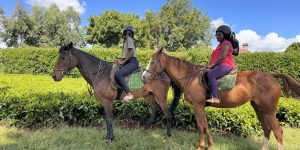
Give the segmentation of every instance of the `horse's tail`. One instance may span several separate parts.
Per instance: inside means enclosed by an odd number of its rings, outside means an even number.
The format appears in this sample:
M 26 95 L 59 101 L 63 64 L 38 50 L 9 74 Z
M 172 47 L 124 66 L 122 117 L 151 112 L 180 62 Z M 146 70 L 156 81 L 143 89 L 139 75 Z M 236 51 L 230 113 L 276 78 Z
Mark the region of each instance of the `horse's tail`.
M 276 78 L 280 78 L 282 80 L 283 90 L 285 95 L 288 96 L 292 96 L 296 98 L 300 99 L 300 83 L 290 76 L 289 76 L 285 74 L 275 73 L 276 74 L 271 74 Z
M 171 80 L 171 85 L 173 89 L 173 94 L 174 96 L 171 104 L 169 109 L 172 116 L 173 118 L 174 116 L 174 112 L 176 108 L 177 107 L 182 94 L 182 93 L 179 87 L 175 85 L 176 84 L 172 81 Z

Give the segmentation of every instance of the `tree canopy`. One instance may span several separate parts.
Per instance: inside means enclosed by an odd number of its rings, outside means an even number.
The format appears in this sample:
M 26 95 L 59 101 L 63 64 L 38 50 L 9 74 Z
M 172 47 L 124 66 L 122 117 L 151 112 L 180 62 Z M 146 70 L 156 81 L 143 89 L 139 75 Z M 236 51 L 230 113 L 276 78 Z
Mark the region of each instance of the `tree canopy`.
M 71 7 L 65 10 L 60 10 L 54 3 L 47 9 L 36 6 L 32 7 L 30 11 L 26 11 L 21 3 L 18 3 L 12 16 L 4 17 L 2 8 L 0 11 L 0 19 L 2 26 L 0 32 L 0 38 L 10 47 L 17 47 L 25 45 L 40 47 L 56 47 L 71 42 L 75 43 L 78 46 L 83 46 L 87 43 L 94 45 L 98 45 L 106 47 L 114 47 L 123 45 L 122 33 L 124 28 L 128 25 L 132 25 L 135 30 L 134 37 L 137 47 L 154 49 L 156 47 L 163 47 L 169 51 L 175 51 L 183 49 L 188 49 L 200 45 L 209 46 L 212 37 L 208 15 L 204 13 L 200 10 L 192 6 L 191 0 L 168 0 L 161 8 L 159 12 L 147 11 L 142 19 L 136 14 L 121 13 L 114 10 L 106 11 L 99 15 L 89 16 L 89 25 L 81 28 L 80 23 L 81 19 L 79 14 Z
M 300 52 L 300 42 L 296 42 L 292 43 L 288 48 L 286 48 L 285 52 Z
M 192 7 L 191 0 L 168 0 L 166 4 L 162 6 L 157 18 L 159 19 L 160 23 L 161 33 L 160 33 L 164 41 L 166 49 L 172 51 L 176 51 L 177 49 L 182 47 L 187 49 L 198 44 L 198 43 L 202 43 L 208 45 L 210 44 L 210 38 L 206 37 L 211 37 L 209 32 L 210 28 L 209 17 L 200 10 L 196 8 Z
M 168 0 L 165 5 L 162 6 L 161 10 L 157 13 L 148 10 L 145 14 L 145 19 L 140 19 L 136 14 L 122 14 L 116 11 L 107 11 L 97 16 L 90 17 L 90 24 L 87 28 L 87 42 L 90 44 L 97 44 L 109 47 L 119 45 L 122 41 L 122 30 L 127 25 L 131 25 L 135 27 L 135 39 L 138 46 L 148 48 L 163 47 L 170 51 L 175 51 L 181 48 L 187 49 L 199 44 L 210 45 L 211 36 L 210 29 L 209 17 L 200 10 L 193 7 L 190 0 Z
M 92 16 L 89 18 L 90 24 L 86 27 L 87 31 L 87 42 L 90 44 L 98 44 L 102 45 L 106 47 L 117 46 L 121 44 L 122 44 L 122 34 L 123 28 L 127 26 L 128 25 L 132 25 L 134 28 L 135 32 L 134 37 L 135 35 L 136 43 L 141 47 L 147 47 L 147 34 L 147 29 L 144 22 L 140 20 L 138 16 L 134 14 L 123 14 L 119 12 L 115 11 L 105 11 L 102 15 L 98 16 Z
M 79 46 L 85 45 L 83 30 L 80 26 L 80 16 L 74 9 L 70 7 L 66 10 L 62 11 L 54 4 L 48 9 L 41 8 L 36 6 L 32 7 L 31 12 L 27 12 L 22 4 L 18 3 L 11 17 L 5 17 L 1 21 L 3 26 L 3 30 L 0 35 L 3 40 L 7 46 L 11 47 L 18 47 L 24 45 L 43 47 L 54 47 L 62 45 L 72 41 Z

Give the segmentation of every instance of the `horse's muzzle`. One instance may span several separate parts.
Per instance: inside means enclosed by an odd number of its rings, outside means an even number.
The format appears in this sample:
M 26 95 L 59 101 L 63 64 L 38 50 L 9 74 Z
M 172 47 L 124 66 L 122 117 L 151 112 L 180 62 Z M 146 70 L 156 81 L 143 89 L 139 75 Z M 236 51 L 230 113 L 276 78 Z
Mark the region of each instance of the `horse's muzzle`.
M 142 75 L 142 81 L 147 83 L 148 82 L 150 81 L 150 76 L 148 72 L 144 71 Z
M 56 75 L 52 75 L 53 80 L 56 81 L 61 81 L 62 78 L 58 78 Z

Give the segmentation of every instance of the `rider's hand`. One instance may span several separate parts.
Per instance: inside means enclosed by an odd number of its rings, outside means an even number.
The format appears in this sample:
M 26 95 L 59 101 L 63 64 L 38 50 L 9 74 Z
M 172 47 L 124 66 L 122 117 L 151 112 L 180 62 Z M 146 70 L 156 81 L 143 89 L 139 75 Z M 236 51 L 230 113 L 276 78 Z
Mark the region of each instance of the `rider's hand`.
M 205 67 L 209 69 L 212 69 L 213 67 L 213 65 L 206 65 Z
M 117 59 L 116 58 L 115 63 L 121 65 L 125 63 L 122 59 Z

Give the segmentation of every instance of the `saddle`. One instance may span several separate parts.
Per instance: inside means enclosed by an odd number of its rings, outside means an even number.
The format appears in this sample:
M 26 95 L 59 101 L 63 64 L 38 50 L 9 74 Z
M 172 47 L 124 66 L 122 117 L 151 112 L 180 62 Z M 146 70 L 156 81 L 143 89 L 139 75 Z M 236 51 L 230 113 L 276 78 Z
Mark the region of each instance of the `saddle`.
M 217 80 L 218 86 L 218 90 L 220 91 L 229 90 L 233 88 L 235 86 L 237 74 L 239 69 L 235 68 L 230 71 L 230 72 L 219 79 Z M 210 98 L 211 96 L 210 88 L 207 76 L 207 71 L 208 73 L 207 69 L 206 71 L 201 72 L 202 79 L 200 84 L 204 86 L 207 90 L 207 98 Z
M 140 89 L 144 84 L 141 77 L 142 77 L 142 70 L 143 69 L 139 68 L 125 78 L 125 80 L 128 85 L 130 91 L 134 91 Z M 113 64 L 112 69 L 110 73 L 111 83 L 113 89 L 122 89 L 120 85 L 118 83 L 115 77 L 116 72 L 122 68 L 122 65 Z

